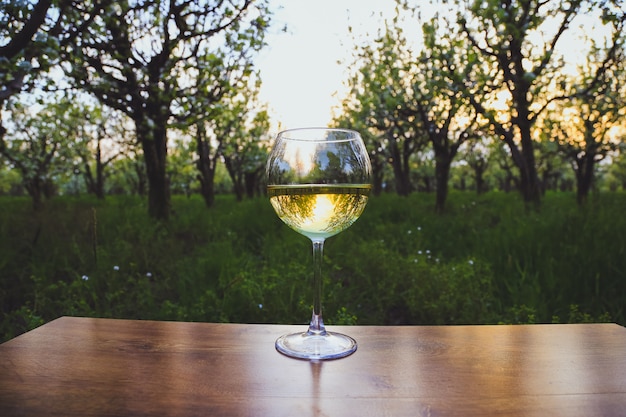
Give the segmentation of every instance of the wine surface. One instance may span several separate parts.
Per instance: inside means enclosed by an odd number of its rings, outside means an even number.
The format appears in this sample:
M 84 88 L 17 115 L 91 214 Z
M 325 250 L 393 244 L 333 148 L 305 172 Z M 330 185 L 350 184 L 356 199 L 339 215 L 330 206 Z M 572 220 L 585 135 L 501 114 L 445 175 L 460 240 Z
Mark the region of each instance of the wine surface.
M 312 239 L 324 239 L 332 236 L 344 230 L 357 220 L 365 208 L 371 188 L 370 184 L 348 184 L 328 185 L 324 184 L 316 185 L 268 185 L 268 192 L 272 206 L 281 220 L 294 230 Z

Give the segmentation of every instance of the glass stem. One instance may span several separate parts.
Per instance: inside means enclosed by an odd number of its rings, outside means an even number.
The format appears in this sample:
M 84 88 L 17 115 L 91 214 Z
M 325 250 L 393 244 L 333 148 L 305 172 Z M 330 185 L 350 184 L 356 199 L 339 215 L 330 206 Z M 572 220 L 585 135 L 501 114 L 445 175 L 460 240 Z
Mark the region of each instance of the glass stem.
M 322 296 L 322 269 L 323 251 L 324 239 L 317 239 L 312 240 L 313 248 L 314 280 L 314 299 L 312 316 L 308 331 L 308 335 L 318 335 L 325 336 L 326 332 L 322 316 L 322 304 L 321 300 Z

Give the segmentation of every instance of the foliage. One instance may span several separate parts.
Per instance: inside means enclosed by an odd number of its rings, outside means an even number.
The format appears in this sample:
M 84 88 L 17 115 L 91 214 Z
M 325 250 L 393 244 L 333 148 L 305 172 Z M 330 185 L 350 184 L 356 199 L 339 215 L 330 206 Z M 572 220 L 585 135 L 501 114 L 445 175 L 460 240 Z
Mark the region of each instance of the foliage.
M 197 147 L 198 151 L 204 146 L 210 148 L 209 141 L 217 144 L 214 157 L 208 160 L 222 159 L 231 179 L 235 195 L 238 200 L 243 200 L 244 194 L 250 197 L 259 193 L 259 186 L 267 157 L 267 133 L 269 129 L 269 118 L 266 105 L 261 103 L 258 96 L 261 83 L 257 73 L 256 77 L 241 79 L 249 84 L 246 88 L 234 89 L 224 96 L 220 105 L 216 106 L 208 112 L 204 125 L 207 136 L 204 143 L 199 142 Z M 213 178 L 209 179 L 203 176 L 205 182 L 213 182 Z M 203 173 L 203 167 L 198 165 L 199 171 Z M 202 154 L 198 159 L 202 161 Z M 218 165 L 214 162 L 214 169 Z
M 142 146 L 148 184 L 148 212 L 154 219 L 168 219 L 170 213 L 169 182 L 167 170 L 167 131 L 174 126 L 181 128 L 195 124 L 206 117 L 207 110 L 219 105 L 225 94 L 239 90 L 252 72 L 254 54 L 264 46 L 264 34 L 269 25 L 270 12 L 265 0 L 259 0 L 253 5 L 248 1 L 219 2 L 209 8 L 205 2 L 172 2 L 154 0 L 141 2 L 107 2 L 99 7 L 89 2 L 94 9 L 102 8 L 102 17 L 85 23 L 80 37 L 63 49 L 63 69 L 75 86 L 93 95 L 102 103 L 126 114 L 134 123 L 137 140 Z M 81 11 L 74 8 L 65 16 L 65 24 L 70 25 L 81 20 Z
M 611 50 L 607 53 L 592 40 L 593 47 L 586 60 L 578 69 L 580 80 L 577 84 L 588 87 L 582 89 L 578 88 L 572 100 L 562 102 L 552 108 L 548 108 L 541 137 L 542 142 L 557 148 L 574 169 L 577 188 L 577 198 L 580 205 L 584 203 L 590 191 L 597 173 L 599 162 L 615 154 L 616 149 L 623 140 L 617 133 L 625 127 L 626 83 L 626 38 L 623 34 L 623 27 L 626 23 L 626 18 L 617 22 L 617 29 L 613 34 L 614 38 Z M 603 71 L 596 71 L 599 66 Z
M 0 59 L 0 103 L 2 107 L 7 99 L 23 91 L 32 91 L 36 85 L 39 89 L 43 85 L 48 87 L 52 84 L 51 80 L 41 83 L 41 76 L 47 72 L 58 59 L 58 51 L 59 45 L 57 37 L 60 33 L 60 27 L 57 23 L 63 15 L 64 3 L 57 9 L 57 1 L 1 1 L 0 6 Z M 0 130 L 0 137 L 4 133 Z
M 624 130 L 624 9 L 622 0 L 496 2 L 492 1 L 418 2 L 397 0 L 396 14 L 378 30 L 376 38 L 356 48 L 348 84 L 351 93 L 334 123 L 361 131 L 367 143 L 374 170 L 374 195 L 389 189 L 405 195 L 416 190 L 438 192 L 437 208 L 443 209 L 448 183 L 459 190 L 474 186 L 479 193 L 492 189 L 524 191 L 536 175 L 539 186 L 531 192 L 572 188 L 578 179 L 579 191 L 623 187 L 625 170 L 615 149 L 623 154 Z M 262 47 L 271 16 L 270 3 L 265 0 L 220 3 L 210 10 L 201 2 L 129 1 L 120 2 L 62 1 L 0 2 L 0 103 L 6 112 L 9 97 L 37 110 L 28 99 L 43 97 L 68 87 L 68 79 L 100 100 L 92 111 L 85 112 L 99 131 L 85 132 L 87 140 L 63 141 L 58 154 L 80 153 L 80 160 L 53 161 L 66 167 L 48 178 L 45 187 L 61 193 L 77 193 L 85 189 L 78 175 L 82 172 L 86 188 L 99 195 L 127 192 L 150 196 L 149 211 L 154 217 L 169 216 L 169 193 L 188 193 L 199 188 L 210 207 L 215 192 L 224 188 L 212 183 L 223 167 L 232 178 L 226 182 L 239 197 L 258 194 L 269 119 L 263 104 L 256 102 L 260 80 L 254 68 L 253 56 Z M 15 174 L 5 176 L 6 159 L 1 167 L 0 193 L 21 194 L 25 189 L 15 185 Z M 12 120 L 20 115 L 3 112 L 0 136 L 20 136 Z M 98 147 L 103 141 L 125 143 L 122 157 Z M 127 119 L 106 118 L 106 125 L 97 120 L 100 108 L 106 114 L 112 106 Z M 491 132 L 472 132 L 467 126 L 490 121 Z M 577 172 L 569 172 L 563 158 L 567 157 Z M 577 44 L 576 55 L 566 45 Z M 598 177 L 608 171 L 606 184 Z M 405 30 L 409 24 L 423 31 Z M 135 126 L 129 133 L 128 120 Z
M 365 143 L 370 151 L 374 180 L 374 194 L 378 193 L 382 187 L 382 170 L 387 163 L 392 167 L 393 173 L 394 188 L 400 195 L 407 195 L 412 191 L 410 182 L 411 158 L 426 146 L 428 137 L 424 135 L 424 129 L 416 117 L 413 103 L 416 99 L 412 93 L 411 79 L 412 73 L 411 63 L 414 58 L 401 29 L 387 23 L 386 29 L 372 43 L 356 48 L 352 72 L 348 82 L 350 93 L 342 104 L 342 114 L 334 120 L 336 125 L 347 126 L 362 132 Z
M 626 201 L 625 193 L 594 194 L 585 207 L 576 206 L 574 193 L 547 194 L 541 211 L 525 212 L 518 195 L 493 192 L 479 195 L 452 191 L 447 213 L 434 213 L 435 195 L 428 193 L 416 193 L 404 198 L 391 193 L 371 198 L 364 214 L 352 227 L 325 243 L 324 311 L 327 323 L 364 324 L 439 324 L 616 321 L 625 325 L 626 257 L 625 219 L 621 214 Z M 104 201 L 91 197 L 63 197 L 50 201 L 42 211 L 31 212 L 27 198 L 0 197 L 0 243 L 0 339 L 4 340 L 62 315 L 196 321 L 268 323 L 307 322 L 312 299 L 310 242 L 282 224 L 265 198 L 250 199 L 237 203 L 232 195 L 219 197 L 209 210 L 199 196 L 173 198 L 174 214 L 168 223 L 156 222 L 145 216 L 145 201 L 142 197 L 113 196 Z
M 12 132 L 0 138 L 0 154 L 6 158 L 14 169 L 20 173 L 22 182 L 33 202 L 33 207 L 37 210 L 41 208 L 43 197 L 51 197 L 54 193 L 54 183 L 53 178 L 68 170 L 67 167 L 72 165 L 72 157 L 73 141 L 77 140 L 76 119 L 72 112 L 72 107 L 67 99 L 61 99 L 53 104 L 36 103 L 34 107 L 38 109 L 36 117 L 32 108 L 18 102 L 14 103 L 11 107 L 13 115 L 12 122 L 15 128 Z
M 21 178 L 20 174 L 16 171 L 10 169 L 3 164 L 0 164 L 0 195 L 5 195 L 19 192 L 21 189 Z
M 418 189 L 438 192 L 437 210 L 444 211 L 449 178 L 454 177 L 453 167 L 471 166 L 478 193 L 486 190 L 487 161 L 492 165 L 489 172 L 499 175 L 491 184 L 503 190 L 517 189 L 524 197 L 524 201 L 538 207 L 545 190 L 574 187 L 563 160 L 571 160 L 579 194 L 586 196 L 598 171 L 594 165 L 614 148 L 624 127 L 623 56 L 625 15 L 620 1 L 601 2 L 581 0 L 564 3 L 559 1 L 478 1 L 430 2 L 428 6 L 416 1 L 397 0 L 396 16 L 386 21 L 376 37 L 355 48 L 347 85 L 350 91 L 342 104 L 342 113 L 335 117 L 335 124 L 352 127 L 362 132 L 369 149 L 374 171 L 374 194 L 393 181 L 395 191 L 403 195 Z M 421 26 L 421 35 L 406 36 L 406 25 Z M 574 128 L 572 114 L 585 121 L 585 126 Z M 566 47 L 573 42 L 578 46 L 575 54 Z M 457 149 L 465 159 L 456 162 Z M 587 35 L 587 27 L 594 27 L 593 35 Z

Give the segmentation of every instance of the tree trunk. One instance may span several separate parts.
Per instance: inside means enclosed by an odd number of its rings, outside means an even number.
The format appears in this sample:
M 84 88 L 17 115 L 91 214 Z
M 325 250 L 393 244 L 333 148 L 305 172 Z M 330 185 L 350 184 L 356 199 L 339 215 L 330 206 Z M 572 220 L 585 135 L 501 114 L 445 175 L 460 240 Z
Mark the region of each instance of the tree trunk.
M 244 175 L 244 185 L 246 197 L 250 199 L 254 197 L 256 188 L 256 172 L 245 172 Z
M 465 191 L 467 187 L 466 182 L 466 180 L 464 176 L 463 175 L 460 179 L 460 183 L 458 187 L 459 190 L 464 191 Z
M 214 173 L 214 171 L 198 175 L 201 185 L 201 194 L 205 202 L 206 207 L 208 208 L 212 207 L 215 201 Z
M 435 154 L 435 172 L 436 202 L 435 211 L 440 214 L 444 212 L 448 193 L 449 181 L 449 176 L 452 162 L 457 153 L 458 148 L 468 137 L 467 132 L 462 132 L 455 141 L 449 139 L 450 132 L 447 128 L 441 129 L 433 129 L 431 121 L 428 120 L 424 115 L 423 120 L 427 121 L 427 125 L 432 127 L 430 137 Z
M 196 148 L 199 157 L 196 166 L 199 172 L 198 177 L 197 177 L 201 185 L 201 194 L 207 207 L 212 207 L 215 200 L 215 193 L 214 180 L 216 167 L 215 166 L 215 160 L 211 158 L 210 149 L 210 144 L 205 139 L 204 131 L 202 125 L 198 123 L 197 127 L 196 138 Z
M 244 192 L 243 175 L 237 161 L 224 155 L 224 162 L 233 184 L 233 190 L 236 197 L 236 201 L 240 202 L 243 200 Z
M 440 155 L 435 155 L 435 167 L 436 189 L 436 202 L 435 211 L 440 214 L 444 212 L 445 208 L 445 205 L 448 193 L 448 182 L 450 169 L 452 158 L 449 154 L 443 153 Z
M 577 189 L 577 201 L 579 205 L 583 205 L 586 201 L 594 181 L 594 174 L 596 159 L 599 156 L 598 151 L 599 146 L 594 137 L 595 130 L 594 125 L 594 120 L 588 119 L 584 122 L 585 126 L 584 134 L 585 142 L 585 147 L 584 151 L 580 157 L 575 156 L 577 167 L 576 173 Z
M 476 191 L 477 195 L 484 194 L 486 191 L 484 183 L 484 178 L 483 171 L 475 171 L 475 177 Z
M 384 160 L 381 158 L 371 157 L 372 169 L 372 194 L 376 196 L 380 195 L 383 190 L 384 168 Z
M 595 166 L 595 154 L 588 152 L 581 157 L 576 159 L 576 163 L 577 167 L 575 171 L 577 187 L 577 203 L 583 206 L 587 199 L 588 195 L 593 183 L 594 170 Z
M 95 193 L 96 197 L 101 200 L 105 199 L 104 186 L 104 166 L 101 161 L 96 161 L 96 174 Z
M 261 194 L 260 185 L 260 181 L 261 173 L 264 167 L 261 167 L 254 171 L 244 173 L 244 178 L 245 190 L 247 198 L 251 199 Z
M 541 202 L 541 184 L 538 175 L 534 152 L 534 148 L 531 130 L 533 123 L 530 116 L 530 105 L 529 98 L 530 82 L 524 77 L 523 64 L 524 56 L 522 52 L 521 39 L 514 39 L 511 43 L 509 52 L 514 70 L 509 76 L 515 87 L 512 93 L 514 111 L 511 114 L 511 125 L 507 139 L 520 173 L 520 189 L 525 203 L 534 205 L 537 209 Z M 521 148 L 521 152 L 517 151 L 517 146 L 513 139 L 515 125 L 518 129 Z
M 155 121 L 156 126 L 151 129 L 141 128 L 139 124 L 137 127 L 137 136 L 141 143 L 144 154 L 148 184 L 148 210 L 151 217 L 161 220 L 168 220 L 170 212 L 170 200 L 169 183 L 166 171 L 166 162 L 167 154 L 165 121 Z
M 397 142 L 393 138 L 390 142 L 391 162 L 394 174 L 397 195 L 408 196 L 410 192 L 410 181 L 408 171 L 408 163 L 405 165 L 405 159 L 399 150 Z
M 523 198 L 526 203 L 536 205 L 534 206 L 539 206 L 541 201 L 541 187 L 534 159 L 532 142 L 530 139 L 529 142 L 523 145 L 522 153 L 524 157 L 523 162 L 519 167 L 520 169 L 520 185 Z
M 396 191 L 398 195 L 404 196 L 408 196 L 410 192 L 410 181 L 405 173 L 399 163 L 394 163 L 394 168 L 396 187 Z
M 43 205 L 43 193 L 42 189 L 43 187 L 41 179 L 36 177 L 26 182 L 25 186 L 32 200 L 32 206 L 34 211 L 38 211 L 42 209 Z
M 487 163 L 484 161 L 477 161 L 472 165 L 474 171 L 476 191 L 479 195 L 487 192 L 484 179 L 484 174 L 487 168 Z
M 525 134 L 522 131 L 521 150 L 515 142 L 511 131 L 507 131 L 507 135 L 504 135 L 504 140 L 509 147 L 514 163 L 519 171 L 519 188 L 525 203 L 539 206 L 541 199 L 541 187 L 535 163 L 534 150 L 530 136 L 530 126 Z
M 235 194 L 236 198 L 236 201 L 240 202 L 243 201 L 244 194 L 244 190 L 243 181 L 241 175 L 237 175 L 237 176 L 233 178 L 233 190 Z
M 137 195 L 143 196 L 146 194 L 147 182 L 145 170 L 143 165 L 136 161 L 134 165 L 134 170 L 137 177 L 137 181 L 134 185 L 133 190 Z
M 104 169 L 105 167 L 102 160 L 102 154 L 101 149 L 100 138 L 99 137 L 97 142 L 96 159 L 96 177 L 94 187 L 94 192 L 97 198 L 101 200 L 105 198 L 104 191 Z

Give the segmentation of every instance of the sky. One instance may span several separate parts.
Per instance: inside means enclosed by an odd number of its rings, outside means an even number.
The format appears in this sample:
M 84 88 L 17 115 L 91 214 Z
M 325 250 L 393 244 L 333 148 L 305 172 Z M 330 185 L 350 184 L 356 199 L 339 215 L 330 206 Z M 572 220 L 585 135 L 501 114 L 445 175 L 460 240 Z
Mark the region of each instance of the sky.
M 378 30 L 383 27 L 383 18 L 391 19 L 395 13 L 395 0 L 270 0 L 270 6 L 274 13 L 272 27 L 266 38 L 267 45 L 261 52 L 256 62 L 262 79 L 260 98 L 262 102 L 268 103 L 274 131 L 292 128 L 328 126 L 333 117 L 332 109 L 339 106 L 342 100 L 347 94 L 345 83 L 349 77 L 348 66 L 351 62 L 355 44 L 361 45 L 375 37 Z M 579 16 L 565 36 L 559 43 L 560 50 L 570 57 L 582 57 L 580 42 L 572 38 L 576 33 L 590 28 L 595 18 L 590 16 Z M 431 5 L 420 12 L 429 14 Z M 279 30 L 284 26 L 288 27 L 285 32 Z
M 347 66 L 350 62 L 355 43 L 354 38 L 361 39 L 373 36 L 382 24 L 381 14 L 390 18 L 394 14 L 395 0 L 271 0 L 271 6 L 274 10 L 273 27 L 266 40 L 268 44 L 261 53 L 257 62 L 262 81 L 260 96 L 261 101 L 268 103 L 274 125 L 273 129 L 280 130 L 290 128 L 327 126 L 332 118 L 332 108 L 338 106 L 347 92 L 344 84 L 348 77 Z M 287 32 L 279 31 L 286 24 Z M 352 26 L 353 34 L 348 30 Z

